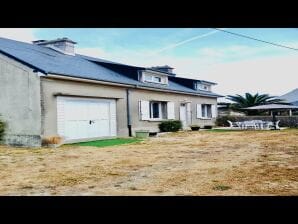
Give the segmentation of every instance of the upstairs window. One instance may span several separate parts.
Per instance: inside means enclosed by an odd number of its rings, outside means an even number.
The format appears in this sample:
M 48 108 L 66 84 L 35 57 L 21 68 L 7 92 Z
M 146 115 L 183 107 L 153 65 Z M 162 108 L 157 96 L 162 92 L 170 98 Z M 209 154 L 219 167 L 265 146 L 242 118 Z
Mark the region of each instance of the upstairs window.
M 211 91 L 211 86 L 206 84 L 199 83 L 195 83 L 195 88 L 198 90 Z
M 153 76 L 152 75 L 153 79 L 152 77 L 153 81 L 154 82 L 161 83 L 161 77 Z
M 152 72 L 148 72 L 146 71 L 141 73 L 143 74 L 140 76 L 140 80 L 143 82 L 147 82 L 160 84 L 167 85 L 168 83 L 168 77 L 165 75 L 156 74 Z

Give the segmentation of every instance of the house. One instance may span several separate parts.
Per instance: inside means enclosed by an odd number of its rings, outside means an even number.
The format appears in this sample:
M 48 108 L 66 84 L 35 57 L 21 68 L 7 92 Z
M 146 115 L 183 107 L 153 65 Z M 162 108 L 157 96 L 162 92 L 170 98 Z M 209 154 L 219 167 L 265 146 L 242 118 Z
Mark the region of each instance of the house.
M 214 83 L 201 80 L 189 79 L 177 77 L 170 66 L 144 67 L 133 66 L 82 55 L 75 53 L 75 42 L 67 38 L 60 38 L 53 40 L 41 40 L 35 41 L 31 44 L 8 39 L 0 38 L 0 113 L 3 119 L 8 125 L 5 140 L 6 144 L 22 146 L 40 146 L 43 137 L 58 135 L 63 136 L 66 142 L 73 142 L 120 136 L 134 136 L 136 130 L 144 129 L 154 132 L 159 132 L 158 125 L 161 120 L 180 119 L 185 130 L 190 124 L 205 125 L 214 125 L 217 114 L 217 98 L 221 96 L 211 91 Z

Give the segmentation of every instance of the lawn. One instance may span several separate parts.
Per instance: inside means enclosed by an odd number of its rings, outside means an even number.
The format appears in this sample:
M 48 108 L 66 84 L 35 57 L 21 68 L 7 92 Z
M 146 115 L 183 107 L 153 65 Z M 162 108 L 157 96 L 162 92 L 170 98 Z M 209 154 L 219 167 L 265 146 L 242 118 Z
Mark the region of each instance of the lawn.
M 56 149 L 49 148 L 31 149 L 9 148 L 5 146 L 0 146 L 0 195 L 298 195 L 298 129 L 287 129 L 279 131 L 234 131 L 218 132 L 210 131 L 178 132 L 131 143 L 109 146 L 100 148 L 96 147 L 97 143 L 89 143 L 94 146 L 66 145 Z M 103 142 L 97 144 L 102 146 Z
M 130 143 L 139 142 L 143 140 L 136 138 L 117 138 L 115 139 L 97 140 L 98 141 L 83 142 L 71 144 L 71 145 L 78 146 L 86 146 L 101 147 L 112 146 L 126 144 Z

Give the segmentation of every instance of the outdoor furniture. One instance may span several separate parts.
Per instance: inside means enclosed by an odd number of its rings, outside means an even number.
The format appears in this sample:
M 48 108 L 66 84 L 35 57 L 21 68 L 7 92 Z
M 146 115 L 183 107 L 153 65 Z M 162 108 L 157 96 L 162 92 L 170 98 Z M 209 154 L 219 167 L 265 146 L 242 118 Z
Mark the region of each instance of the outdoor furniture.
M 265 104 L 267 105 L 252 106 L 254 107 L 241 108 L 244 110 L 249 110 L 266 111 L 270 111 L 268 112 L 272 113 L 272 121 L 271 123 L 267 123 L 268 128 L 273 127 L 274 130 L 279 130 L 279 121 L 276 120 L 276 118 L 277 112 L 281 111 L 298 110 L 298 106 L 291 105 L 277 104 Z
M 252 128 L 257 129 L 257 127 L 254 121 L 244 121 L 243 124 L 245 129 Z
M 276 121 L 276 122 L 275 126 L 273 122 L 268 122 L 267 124 L 269 129 L 272 128 L 279 130 L 280 129 L 279 124 L 280 120 Z
M 230 124 L 230 128 L 234 128 L 247 129 L 252 128 L 256 130 L 257 129 L 261 130 L 273 128 L 276 129 L 280 129 L 279 124 L 280 120 L 278 120 L 274 126 L 274 122 L 270 121 L 255 120 L 247 121 L 237 122 L 233 122 L 229 120 L 226 121 Z
M 242 124 L 242 122 L 233 122 L 229 120 L 227 120 L 228 124 L 229 122 L 230 128 L 241 128 Z
M 253 120 L 252 123 L 253 121 L 256 126 L 256 129 L 262 129 L 260 130 L 264 129 L 265 124 L 266 126 L 266 121 L 258 120 Z
M 227 120 L 228 124 L 229 122 L 230 128 L 237 127 L 236 123 L 229 120 Z

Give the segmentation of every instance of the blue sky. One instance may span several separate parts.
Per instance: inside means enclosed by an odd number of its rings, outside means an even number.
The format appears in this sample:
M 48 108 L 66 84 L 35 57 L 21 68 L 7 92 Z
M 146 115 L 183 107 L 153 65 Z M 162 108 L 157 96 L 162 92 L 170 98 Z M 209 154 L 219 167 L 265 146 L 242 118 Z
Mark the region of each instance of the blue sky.
M 175 68 L 175 72 L 181 76 L 209 80 L 219 84 L 213 89 L 222 94 L 230 94 L 250 92 L 268 93 L 274 95 L 280 95 L 298 87 L 298 51 L 278 47 L 247 39 L 211 29 L 203 28 L 137 28 L 122 29 L 118 28 L 100 29 L 91 28 L 77 29 L 53 29 L 44 28 L 40 29 L 0 29 L 0 36 L 29 42 L 38 39 L 54 39 L 60 37 L 67 37 L 77 42 L 76 52 L 119 62 L 143 66 L 169 65 Z M 262 29 L 227 28 L 226 30 L 272 42 L 298 48 L 298 28 Z

